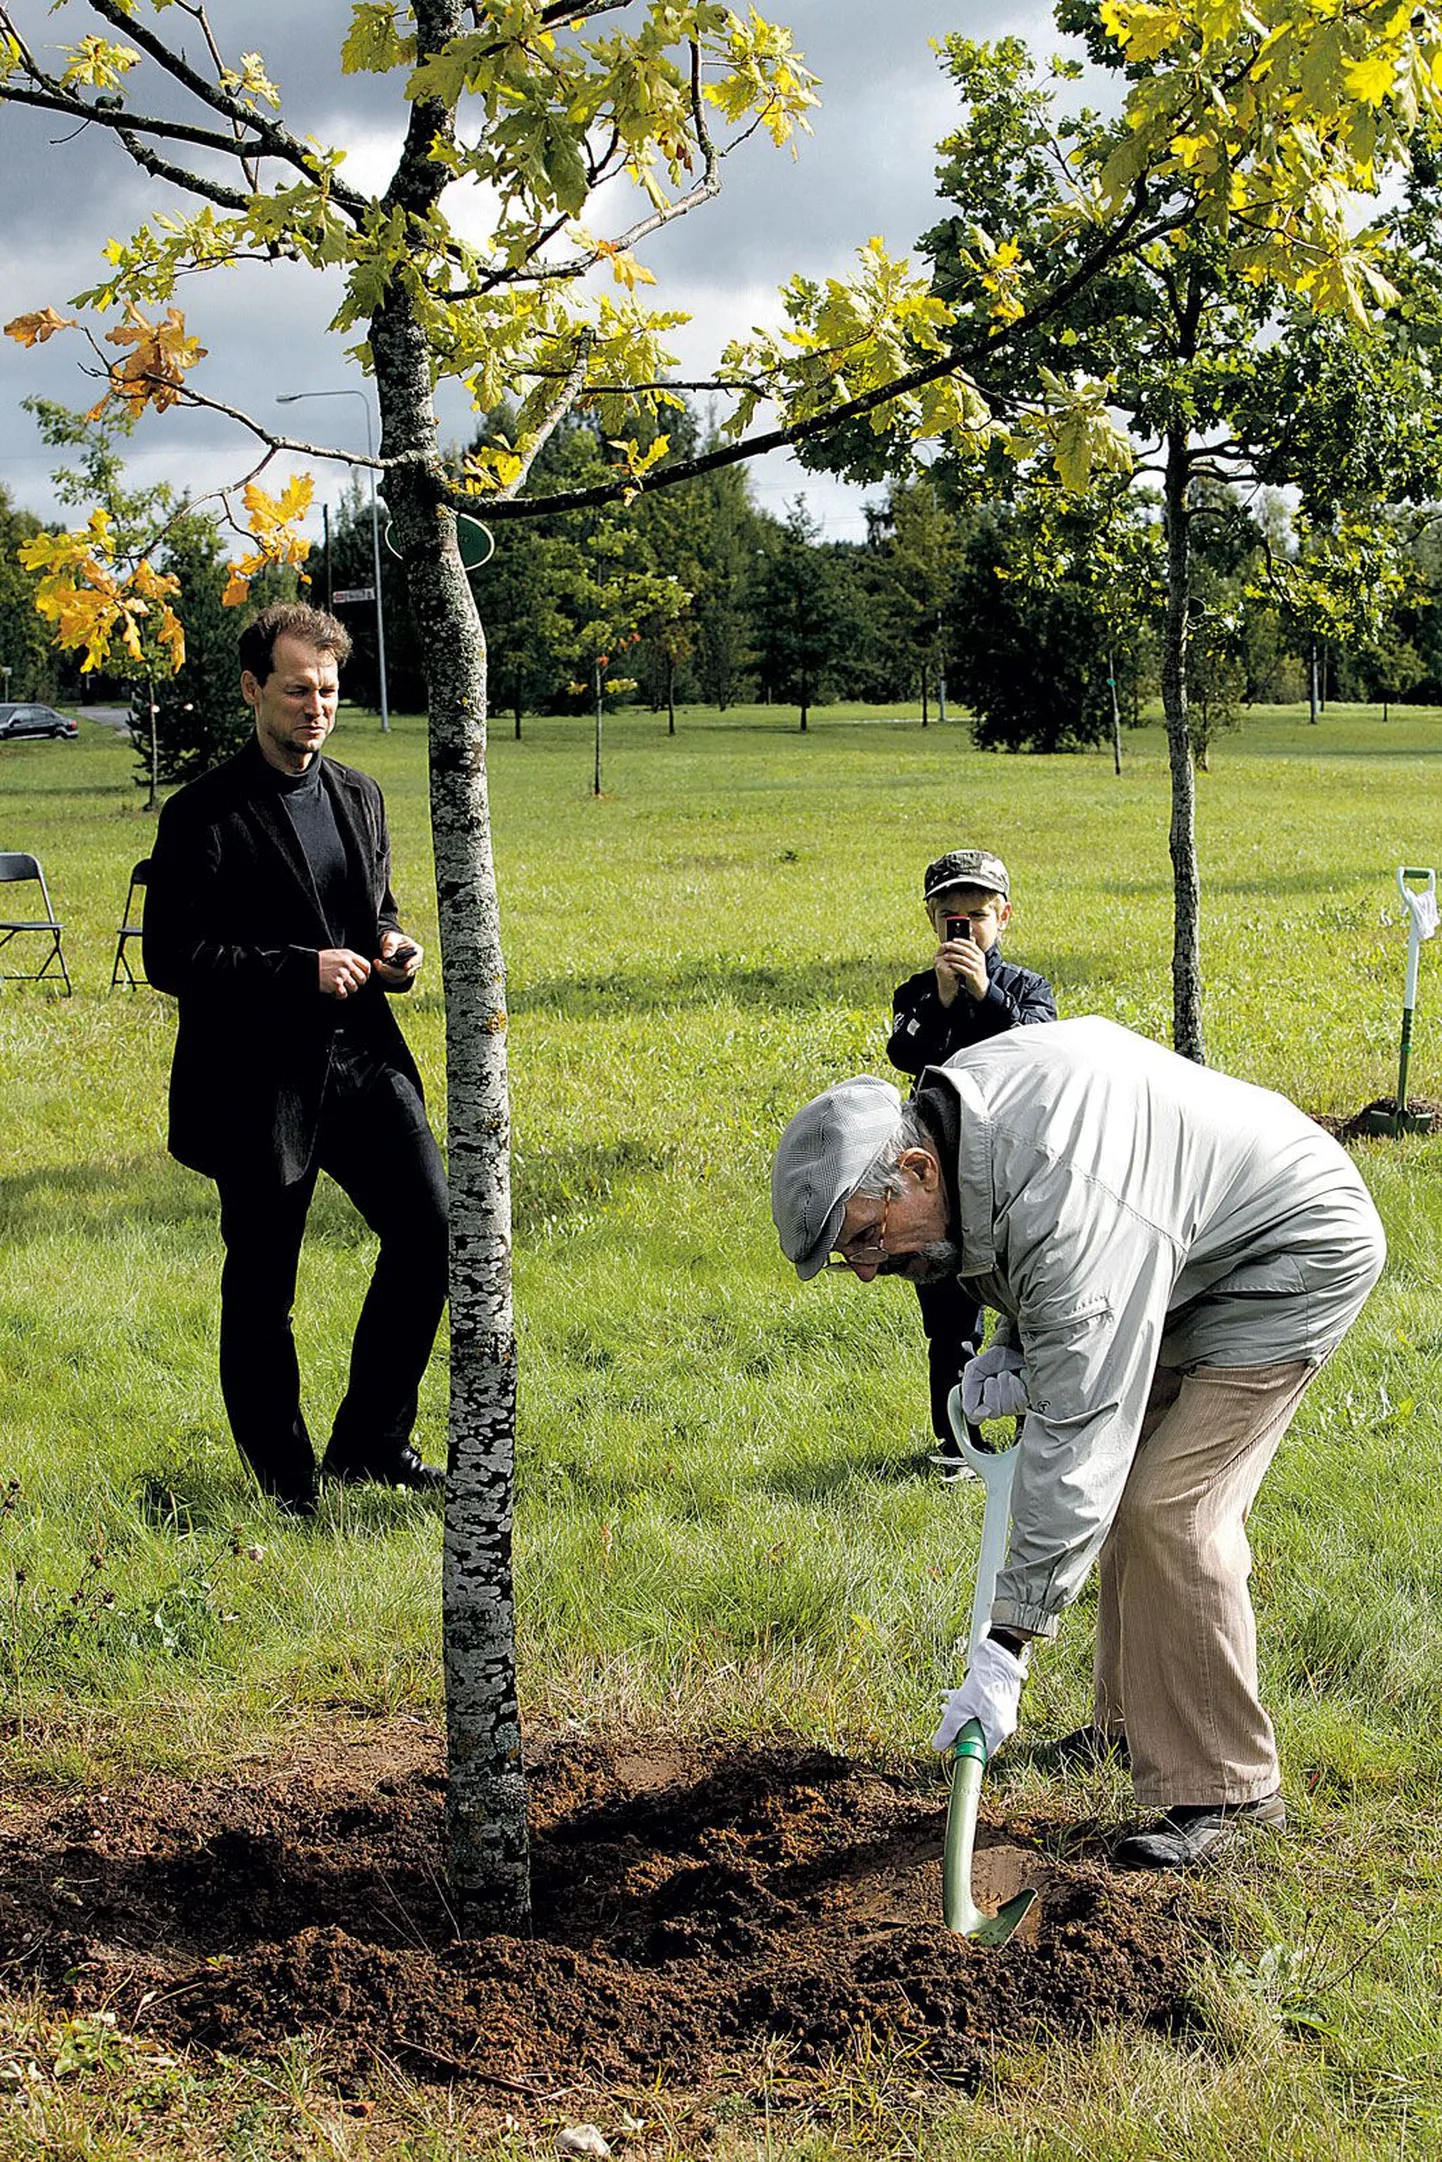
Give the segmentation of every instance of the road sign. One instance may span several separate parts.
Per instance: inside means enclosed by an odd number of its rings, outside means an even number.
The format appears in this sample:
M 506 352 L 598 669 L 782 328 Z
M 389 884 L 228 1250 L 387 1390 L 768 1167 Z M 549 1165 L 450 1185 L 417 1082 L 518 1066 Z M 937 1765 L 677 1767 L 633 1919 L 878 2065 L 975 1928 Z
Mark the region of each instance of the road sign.
M 457 544 L 463 567 L 470 572 L 482 567 L 491 557 L 495 544 L 493 534 L 480 521 L 464 513 L 457 513 Z M 399 559 L 401 551 L 393 535 L 392 526 L 388 523 L 383 532 L 383 537 L 390 552 Z
M 362 603 L 374 602 L 376 595 L 374 586 L 362 586 L 362 587 L 339 589 L 334 592 L 332 598 L 333 604 Z

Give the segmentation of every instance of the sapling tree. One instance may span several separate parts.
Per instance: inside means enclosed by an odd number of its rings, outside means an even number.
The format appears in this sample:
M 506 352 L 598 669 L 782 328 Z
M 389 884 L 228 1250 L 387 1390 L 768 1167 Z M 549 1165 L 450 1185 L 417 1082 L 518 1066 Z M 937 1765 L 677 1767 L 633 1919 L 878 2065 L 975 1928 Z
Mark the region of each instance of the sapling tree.
M 174 299 L 182 280 L 233 262 L 276 259 L 308 266 L 338 287 L 334 329 L 356 339 L 374 379 L 382 426 L 377 458 L 427 668 L 432 814 L 447 1025 L 448 1134 L 452 1197 L 450 1470 L 443 1589 L 449 1766 L 448 1825 L 451 1892 L 463 1927 L 523 1922 L 530 1906 L 525 1791 L 515 1686 L 511 1535 L 516 1356 L 511 1300 L 505 983 L 487 793 L 485 644 L 456 542 L 456 513 L 485 501 L 497 518 L 549 507 L 521 493 L 538 456 L 565 415 L 584 400 L 614 444 L 614 464 L 588 500 L 632 498 L 667 460 L 668 438 L 658 427 L 644 446 L 619 432 L 640 400 L 658 414 L 674 403 L 663 336 L 675 318 L 646 308 L 640 245 L 717 194 L 726 157 L 758 131 L 787 143 L 814 100 L 813 82 L 784 30 L 705 0 L 493 0 L 471 7 L 454 0 L 364 0 L 352 10 L 343 63 L 393 84 L 400 143 L 386 184 L 366 193 L 346 177 L 342 145 L 320 146 L 290 127 L 260 54 L 223 55 L 199 0 L 90 0 L 69 10 L 98 25 L 58 52 L 28 32 L 19 6 L 0 6 L 0 99 L 79 123 L 77 157 L 108 146 L 150 175 L 166 214 L 108 250 L 103 278 L 77 304 L 121 319 L 91 341 L 105 409 L 134 413 L 209 402 L 190 378 L 205 355 Z M 985 425 L 985 403 L 939 342 L 944 314 L 918 279 L 872 244 L 850 301 L 838 280 L 825 299 L 849 310 L 848 383 L 836 382 L 836 342 L 814 298 L 793 300 L 799 363 L 728 361 L 748 412 L 773 390 L 784 405 L 779 427 L 672 467 L 671 478 L 771 446 L 849 403 L 901 401 L 919 432 Z M 226 506 L 250 537 L 229 585 L 237 602 L 266 562 L 302 557 L 308 480 L 267 491 L 258 476 L 277 449 L 335 455 L 237 411 L 235 421 L 259 446 L 258 465 Z M 139 601 L 105 573 L 103 513 L 85 531 L 46 544 L 44 605 L 88 623 L 97 660 L 113 634 L 130 643 Z M 515 445 L 482 447 L 455 475 L 442 456 L 432 390 L 441 373 L 465 380 L 483 412 L 510 401 L 518 417 Z M 71 321 L 47 302 L 12 320 L 10 334 L 31 345 L 67 331 Z M 486 240 L 465 238 L 453 206 L 468 192 L 480 199 Z M 587 219 L 611 200 L 623 209 L 620 227 L 595 231 Z
M 893 487 L 888 501 L 890 537 L 885 559 L 887 596 L 901 641 L 914 654 L 920 678 L 922 723 L 927 725 L 929 689 L 935 682 L 940 700 L 947 654 L 947 621 L 951 611 L 958 568 L 959 540 L 955 520 L 941 500 L 931 476 L 927 475 Z
M 131 707 L 132 731 L 143 741 L 147 811 L 158 810 L 160 778 L 157 680 L 174 674 L 186 661 L 185 635 L 174 604 L 181 589 L 177 575 L 158 570 L 153 562 L 184 506 L 167 482 L 140 488 L 127 483 L 122 446 L 135 424 L 130 411 L 79 413 L 46 398 L 25 400 L 48 447 L 75 453 L 76 464 L 57 467 L 52 477 L 58 501 L 69 509 L 91 509 L 93 544 L 77 553 L 72 537 L 37 536 L 20 551 L 23 565 L 40 574 L 36 605 L 51 624 L 60 650 L 80 651 L 87 671 L 103 663 L 117 646 L 133 683 Z
M 1029 485 L 1107 486 L 1117 474 L 1161 486 L 1166 598 L 1160 657 L 1172 790 L 1169 842 L 1174 890 L 1173 1037 L 1179 1051 L 1205 1057 L 1190 657 L 1196 583 L 1194 515 L 1209 483 L 1292 486 L 1318 507 L 1436 492 L 1436 364 L 1403 301 L 1425 233 L 1392 208 L 1365 224 L 1358 209 L 1389 164 L 1405 165 L 1405 132 L 1436 107 L 1437 18 L 1367 5 L 1316 9 L 1273 0 L 1253 11 L 1214 0 L 1060 0 L 1058 26 L 1085 38 L 1092 60 L 1130 85 L 1112 113 L 1079 106 L 1075 60 L 1038 68 L 1021 40 L 948 37 L 940 48 L 961 108 L 938 174 L 945 215 L 921 242 L 936 264 L 936 290 L 956 312 L 951 336 L 969 346 L 984 312 L 1026 311 L 1040 285 L 1051 290 L 1124 188 L 1140 205 L 1135 245 L 1009 346 L 1005 381 L 985 376 L 996 407 L 1014 416 L 1009 469 L 990 452 L 944 460 L 954 492 L 980 503 Z M 875 432 L 863 443 L 851 431 L 828 453 L 864 477 L 877 459 Z M 890 446 L 894 471 L 915 456 L 900 434 Z M 1353 229 L 1342 241 L 1333 221 L 1352 215 Z
M 816 90 L 786 31 L 708 0 L 367 0 L 351 7 L 342 64 L 391 88 L 397 149 L 381 186 L 352 180 L 340 143 L 321 145 L 292 126 L 260 53 L 223 54 L 201 0 L 0 0 L 0 100 L 73 123 L 72 158 L 129 157 L 155 188 L 155 219 L 108 248 L 100 281 L 72 303 L 113 326 L 91 339 L 105 405 L 143 412 L 199 403 L 227 412 L 257 446 L 257 464 L 232 501 L 252 539 L 230 582 L 235 599 L 265 562 L 303 551 L 307 482 L 265 491 L 258 475 L 278 449 L 322 459 L 341 455 L 204 396 L 200 346 L 176 295 L 202 297 L 205 273 L 241 261 L 305 266 L 331 283 L 336 333 L 349 336 L 372 375 L 382 426 L 374 467 L 383 483 L 427 670 L 431 799 L 445 1001 L 452 1218 L 450 1466 L 444 1572 L 450 1882 L 461 1927 L 525 1923 L 529 1879 L 510 1564 L 516 1348 L 511 1305 L 505 978 L 486 786 L 486 647 L 456 543 L 456 513 L 483 505 L 496 523 L 636 494 L 852 423 L 917 440 L 994 435 L 986 388 L 1004 391 L 1011 348 L 1134 246 L 1207 225 L 1248 249 L 1256 272 L 1365 313 L 1373 295 L 1366 249 L 1350 232 L 1342 193 L 1395 160 L 1409 117 L 1393 83 L 1430 111 L 1442 96 L 1434 22 L 1365 0 L 1323 26 L 1305 0 L 1263 0 L 1268 21 L 1209 0 L 1111 10 L 1141 72 L 1112 158 L 1073 207 L 1068 248 L 1029 258 L 977 241 L 970 325 L 956 338 L 957 309 L 873 239 L 848 280 L 794 281 L 783 292 L 784 327 L 729 346 L 709 384 L 734 398 L 727 442 L 670 458 L 668 315 L 646 305 L 645 242 L 717 195 L 727 158 L 758 131 L 784 145 L 804 122 Z M 1100 393 L 1059 382 L 1034 438 L 1082 486 L 1096 457 L 1126 455 Z M 591 488 L 541 497 L 526 485 L 543 446 L 569 410 L 596 411 L 615 463 Z M 480 411 L 514 405 L 515 443 L 483 448 L 454 473 L 442 454 L 432 393 L 442 375 L 466 382 Z M 71 609 L 80 608 L 88 558 L 85 534 L 67 537 L 45 569 L 57 607 L 68 561 Z M 28 344 L 67 332 L 71 319 L 42 296 L 8 328 Z M 1174 199 L 1152 193 L 1150 175 L 1180 168 L 1193 177 Z M 639 400 L 659 421 L 645 445 L 624 429 Z M 1159 79 L 1148 62 L 1165 45 L 1190 57 Z M 1328 70 L 1310 58 L 1323 31 L 1336 50 Z M 104 600 L 124 637 L 125 595 Z
M 1164 603 L 1159 529 L 1144 499 L 1119 478 L 1076 495 L 1038 476 L 1008 505 L 970 514 L 958 590 L 954 638 L 959 687 L 973 713 L 973 738 L 983 746 L 1051 752 L 1097 742 L 1111 732 L 1115 769 L 1121 772 L 1119 671 L 1134 680 L 1148 631 L 1160 619 Z

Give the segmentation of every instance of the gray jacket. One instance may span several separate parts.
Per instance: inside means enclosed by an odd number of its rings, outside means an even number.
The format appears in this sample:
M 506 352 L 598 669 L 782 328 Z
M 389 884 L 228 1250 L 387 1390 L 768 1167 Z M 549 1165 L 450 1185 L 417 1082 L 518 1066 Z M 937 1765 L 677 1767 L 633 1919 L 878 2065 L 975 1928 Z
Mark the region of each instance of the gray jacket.
M 1283 1097 L 1192 1063 L 1103 1019 L 1077 1019 L 1005 1033 L 925 1072 L 921 1088 L 955 1096 L 959 1118 L 952 1206 L 966 1288 L 1005 1317 L 1000 1328 L 1023 1350 L 1030 1405 L 1014 1477 L 1011 1542 L 992 1614 L 996 1621 L 1047 1636 L 1081 1588 L 1113 1517 L 1132 1461 L 1155 1367 L 1243 1367 L 1323 1359 L 1355 1317 L 1384 1263 L 1384 1232 L 1361 1177 L 1339 1144 Z

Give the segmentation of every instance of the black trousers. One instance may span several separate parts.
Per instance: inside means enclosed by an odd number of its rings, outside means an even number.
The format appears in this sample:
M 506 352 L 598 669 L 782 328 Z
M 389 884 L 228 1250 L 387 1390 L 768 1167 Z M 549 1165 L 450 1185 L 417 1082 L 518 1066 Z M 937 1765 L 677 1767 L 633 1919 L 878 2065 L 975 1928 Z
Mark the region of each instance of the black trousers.
M 948 1449 L 955 1444 L 946 1408 L 952 1388 L 959 1382 L 962 1368 L 982 1342 L 985 1311 L 953 1276 L 931 1284 L 919 1284 L 915 1287 L 927 1340 L 931 1421 L 935 1435 Z
M 396 1069 L 339 1046 L 327 1082 L 316 1146 L 306 1176 L 289 1186 L 254 1172 L 219 1177 L 221 1235 L 226 1249 L 221 1283 L 220 1380 L 236 1444 L 267 1490 L 288 1496 L 309 1491 L 315 1479 L 315 1456 L 300 1404 L 300 1378 L 291 1319 L 307 1213 L 322 1169 L 344 1190 L 381 1244 L 355 1332 L 347 1390 L 335 1417 L 328 1456 L 348 1466 L 383 1469 L 397 1461 L 415 1422 L 418 1392 L 445 1303 L 448 1271 L 447 1190 L 443 1161 L 414 1084 Z

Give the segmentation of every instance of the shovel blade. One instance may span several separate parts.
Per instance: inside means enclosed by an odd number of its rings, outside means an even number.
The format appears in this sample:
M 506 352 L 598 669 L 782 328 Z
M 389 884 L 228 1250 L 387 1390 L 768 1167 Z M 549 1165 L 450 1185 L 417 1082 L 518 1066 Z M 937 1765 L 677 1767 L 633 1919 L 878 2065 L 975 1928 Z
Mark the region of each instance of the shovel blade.
M 1035 1889 L 1026 1889 L 1005 1903 L 994 1916 L 978 1915 L 976 1925 L 962 1932 L 979 1945 L 992 1948 L 1006 1944 L 1037 1902 L 1038 1894 Z
M 994 1916 L 977 1907 L 971 1893 L 973 1850 L 985 1756 L 984 1738 L 979 1724 L 973 1720 L 964 1727 L 953 1746 L 942 1874 L 944 1925 L 952 1932 L 987 1948 L 1006 1944 L 1039 1897 L 1035 1889 L 1026 1889 L 1006 1902 Z

